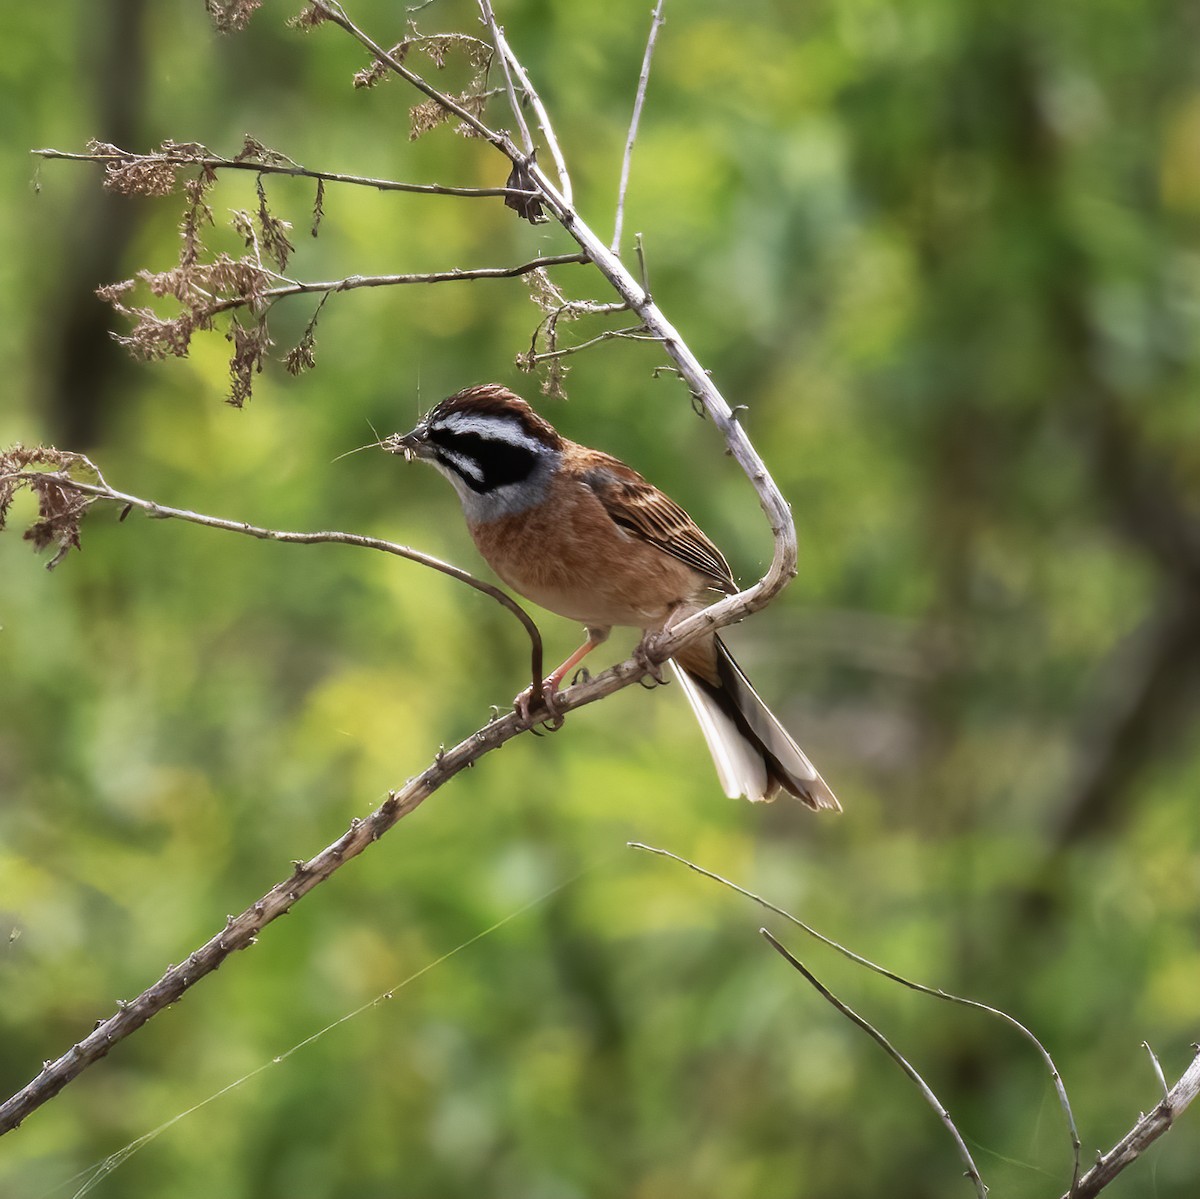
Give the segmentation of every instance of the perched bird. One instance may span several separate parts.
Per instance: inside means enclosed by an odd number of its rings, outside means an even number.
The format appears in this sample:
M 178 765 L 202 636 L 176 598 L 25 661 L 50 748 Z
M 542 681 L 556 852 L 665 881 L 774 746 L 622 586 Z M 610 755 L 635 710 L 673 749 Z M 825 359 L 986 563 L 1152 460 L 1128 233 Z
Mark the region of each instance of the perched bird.
M 542 607 L 586 626 L 586 642 L 545 680 L 550 700 L 565 676 L 618 625 L 643 629 L 643 643 L 706 605 L 706 593 L 738 591 L 725 558 L 681 507 L 617 458 L 566 439 L 519 397 L 497 384 L 470 387 L 438 403 L 410 433 L 391 435 L 380 444 L 390 452 L 430 463 L 453 483 L 478 550 L 504 583 Z M 726 795 L 771 801 L 782 789 L 815 809 L 841 809 L 837 800 L 804 753 L 762 701 L 719 637 L 713 634 L 687 644 L 672 663 L 704 733 Z M 529 692 L 517 698 L 518 709 L 528 715 Z

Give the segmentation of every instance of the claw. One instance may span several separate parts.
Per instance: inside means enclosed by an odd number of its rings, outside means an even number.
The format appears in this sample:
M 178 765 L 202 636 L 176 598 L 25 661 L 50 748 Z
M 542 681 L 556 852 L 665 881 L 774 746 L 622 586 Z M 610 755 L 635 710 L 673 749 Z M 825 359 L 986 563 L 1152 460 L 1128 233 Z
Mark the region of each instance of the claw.
M 652 679 L 658 684 L 665 684 L 666 680 L 663 674 L 663 662 L 656 660 L 655 653 L 657 637 L 648 633 L 639 643 L 634 652 L 634 657 L 637 662 Z
M 559 682 L 552 676 L 543 681 L 539 702 L 535 707 L 532 686 L 521 692 L 513 701 L 514 709 L 522 721 L 531 725 L 535 723 L 535 713 L 544 709 L 548 718 L 537 723 L 551 732 L 561 728 L 565 718 L 558 708 L 557 701 Z
M 533 690 L 531 686 L 516 696 L 513 702 L 514 709 L 522 721 L 526 723 L 532 723 L 532 706 Z

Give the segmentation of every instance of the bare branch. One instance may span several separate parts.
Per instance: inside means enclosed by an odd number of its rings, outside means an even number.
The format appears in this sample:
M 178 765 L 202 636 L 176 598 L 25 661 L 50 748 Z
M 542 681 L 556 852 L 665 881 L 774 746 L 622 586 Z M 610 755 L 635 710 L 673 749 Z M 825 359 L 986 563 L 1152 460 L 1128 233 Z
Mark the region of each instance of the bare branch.
M 1192 1046 L 1195 1054 L 1191 1063 L 1179 1080 L 1152 1111 L 1141 1117 L 1126 1136 L 1106 1154 L 1099 1155 L 1096 1163 L 1062 1199 L 1089 1199 L 1098 1194 L 1157 1139 L 1170 1129 L 1174 1122 L 1200 1093 L 1200 1046 Z
M 563 209 L 568 213 L 573 207 L 573 188 L 563 153 L 548 113 L 522 64 L 516 56 L 492 13 L 490 0 L 477 0 L 485 23 L 489 28 L 496 48 L 504 64 L 507 78 L 509 68 L 515 74 L 537 117 L 539 128 L 544 137 L 559 179 L 560 199 Z M 527 140 L 529 136 L 527 127 L 515 97 L 510 88 L 510 101 L 513 105 L 515 115 Z
M 539 363 L 563 358 L 611 340 L 647 341 L 656 342 L 660 339 L 648 333 L 644 326 L 639 325 L 627 329 L 607 330 L 585 341 L 569 346 L 549 350 L 539 353 L 532 351 L 518 357 L 518 365 L 524 370 L 533 370 Z
M 568 254 L 543 257 L 510 267 L 461 269 L 457 268 L 439 272 L 369 276 L 355 275 L 333 281 L 290 281 L 277 287 L 260 291 L 253 298 L 253 303 L 270 302 L 293 295 L 345 292 L 362 288 L 441 283 L 473 280 L 515 278 L 546 267 L 575 263 L 587 263 L 587 257 L 582 254 Z M 216 301 L 206 309 L 206 315 L 213 316 L 244 306 L 251 302 L 247 297 L 238 296 Z
M 913 981 L 858 954 L 821 933 L 795 916 L 755 893 L 670 851 L 637 842 L 629 842 L 630 847 L 671 859 L 695 872 L 732 890 L 788 921 L 815 939 L 859 965 L 912 990 L 962 1006 L 982 1011 L 1003 1021 L 1022 1035 L 1039 1053 L 1049 1072 L 1067 1123 L 1073 1151 L 1073 1182 L 1079 1178 L 1081 1144 L 1070 1103 L 1060 1074 L 1051 1056 L 1036 1036 L 1016 1018 L 998 1008 Z
M 390 792 L 386 800 L 364 820 L 355 820 L 343 835 L 307 862 L 296 862 L 292 873 L 236 917 L 228 917 L 223 928 L 133 1000 L 117 1003 L 118 1010 L 54 1061 L 47 1061 L 37 1076 L 0 1106 L 0 1135 L 10 1131 L 119 1043 L 168 1006 L 179 1001 L 190 988 L 221 965 L 234 952 L 253 945 L 262 929 L 289 911 L 306 894 L 370 846 L 444 784 L 488 751 L 499 747 L 526 727 L 514 712 L 483 727 L 449 751 L 439 752 L 432 765 L 400 790 Z
M 514 711 L 487 723 L 450 750 L 439 752 L 430 768 L 389 796 L 366 820 L 354 822 L 344 835 L 295 870 L 200 947 L 135 999 L 119 1005 L 119 1010 L 57 1059 L 46 1063 L 40 1074 L 0 1106 L 0 1135 L 14 1128 L 122 1040 L 180 997 L 233 953 L 254 943 L 259 932 L 352 858 L 359 854 L 463 769 L 553 714 L 534 705 L 527 720 Z M 55 474 L 54 486 L 138 507 L 156 517 L 181 519 L 262 539 L 306 543 L 329 540 L 384 550 L 433 566 L 436 560 L 378 539 L 327 533 L 285 533 L 171 508 L 122 493 L 102 483 L 93 485 Z M 635 655 L 597 676 L 568 687 L 556 694 L 553 716 L 558 723 L 568 712 L 603 699 L 647 675 L 647 655 Z M 698 621 L 681 622 L 657 641 L 649 660 L 663 663 L 700 634 L 735 621 L 749 613 L 752 598 L 742 594 L 703 611 Z M 0 475 L 0 488 L 22 475 L 46 472 L 14 472 Z M 467 583 L 470 579 L 451 566 L 447 572 Z M 469 584 L 486 591 L 477 579 Z M 505 606 L 520 607 L 510 600 Z
M 630 172 L 633 149 L 636 139 L 647 88 L 653 54 L 659 30 L 664 21 L 662 13 L 665 0 L 658 0 L 653 15 L 646 46 L 624 153 L 618 192 L 613 238 L 610 249 L 619 256 L 624 215 L 624 208 Z
M 510 107 L 517 121 L 521 135 L 523 148 L 526 155 L 533 155 L 536 149 L 525 118 L 522 104 L 517 96 L 513 81 L 510 54 L 506 52 L 507 44 L 503 38 L 503 30 L 497 23 L 489 0 L 480 0 L 480 7 L 484 21 L 488 26 L 493 42 L 497 49 L 505 79 L 506 89 Z M 503 43 L 505 49 L 500 48 Z
M 18 480 L 44 487 L 48 484 L 65 491 L 115 503 L 126 509 L 136 508 L 157 519 L 176 519 L 210 528 L 246 535 L 257 539 L 296 544 L 338 543 L 382 551 L 420 564 L 457 580 L 490 597 L 510 611 L 523 626 L 531 641 L 531 674 L 534 687 L 540 695 L 543 667 L 543 648 L 539 630 L 525 609 L 501 589 L 476 577 L 463 569 L 412 548 L 377 538 L 337 531 L 299 532 L 270 529 L 165 505 L 116 490 L 107 484 L 92 463 L 80 454 L 75 456 L 94 473 L 100 482 L 93 484 L 76 479 L 60 471 L 17 471 L 0 474 L 0 490 Z
M 851 1021 L 870 1035 L 899 1066 L 917 1086 L 925 1100 L 935 1111 L 950 1133 L 967 1167 L 966 1175 L 973 1184 L 979 1199 L 987 1199 L 987 1189 L 964 1141 L 947 1110 L 916 1069 L 891 1044 L 877 1029 L 832 993 L 764 927 L 759 932 L 776 951 L 814 987 L 822 996 Z

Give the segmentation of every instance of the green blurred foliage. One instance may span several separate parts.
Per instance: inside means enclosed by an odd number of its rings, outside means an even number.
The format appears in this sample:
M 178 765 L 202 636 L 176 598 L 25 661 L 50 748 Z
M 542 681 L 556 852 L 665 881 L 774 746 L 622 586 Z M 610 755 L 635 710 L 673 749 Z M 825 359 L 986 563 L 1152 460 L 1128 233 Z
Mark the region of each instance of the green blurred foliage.
M 747 668 L 844 800 L 839 819 L 724 801 L 677 689 L 626 692 L 573 716 L 557 737 L 521 738 L 464 775 L 0 1144 L 0 1194 L 69 1195 L 87 1169 L 185 1111 L 90 1193 L 130 1197 L 492 1196 L 502 1199 L 967 1195 L 945 1131 L 896 1068 L 759 941 L 759 908 L 625 841 L 664 845 L 742 882 L 893 969 L 1007 1009 L 1035 1030 L 1060 1063 L 1090 1160 L 1157 1099 L 1143 1038 L 1177 1075 L 1200 1028 L 1197 543 L 1174 535 L 1200 519 L 1200 81 L 1197 8 L 1181 0 L 697 2 L 667 8 L 633 172 L 625 230 L 643 232 L 653 293 L 743 416 L 799 519 L 802 574 L 783 600 L 731 635 Z M 79 552 L 47 575 L 18 539 L 26 502 L 0 546 L 0 1085 L 6 1095 L 277 881 L 523 686 L 524 635 L 486 598 L 409 564 L 338 546 L 287 547 L 95 509 Z M 287 30 L 288 5 L 267 5 L 242 35 L 213 35 L 199 0 L 70 1 L 6 14 L 0 348 L 8 379 L 0 439 L 89 451 L 119 489 L 276 528 L 345 528 L 400 540 L 472 567 L 476 558 L 444 482 L 378 454 L 334 458 L 467 383 L 496 379 L 537 397 L 513 365 L 540 317 L 520 281 L 361 291 L 331 300 L 319 320 L 316 370 L 293 380 L 272 363 L 244 412 L 225 407 L 227 342 L 199 335 L 187 361 L 131 365 L 109 344 L 94 285 L 173 262 L 179 200 L 105 198 L 96 167 L 29 161 L 31 146 L 195 139 L 232 154 L 246 132 L 309 166 L 423 182 L 500 185 L 505 164 L 446 128 L 410 143 L 404 85 L 351 90 L 362 53 L 337 29 Z M 956 1118 L 996 1196 L 1058 1196 L 1070 1154 L 1050 1085 L 1034 1055 L 1001 1026 L 869 976 L 772 920 L 774 931 L 921 1068 Z M 686 504 L 749 581 L 771 549 L 751 491 L 650 346 L 609 343 L 574 360 L 568 406 L 543 405 L 567 434 L 621 455 Z M 269 180 L 273 208 L 296 224 L 296 278 L 502 264 L 571 247 L 557 227 L 523 225 L 498 203 L 328 189 L 320 238 L 307 236 L 312 185 Z M 586 219 L 607 230 L 649 8 L 523 0 L 500 15 L 557 121 Z M 1108 1194 L 1193 1197 L 1200 1178 L 1195 1112 Z M 398 5 L 360 0 L 353 15 L 386 45 L 403 34 Z M 422 29 L 476 28 L 471 4 L 444 2 L 418 13 Z M 253 177 L 229 176 L 212 195 L 218 217 L 254 205 Z M 301 334 L 313 305 L 291 302 L 271 318 L 281 354 Z M 608 298 L 582 266 L 558 273 L 569 294 Z M 578 630 L 546 616 L 549 653 L 567 653 Z

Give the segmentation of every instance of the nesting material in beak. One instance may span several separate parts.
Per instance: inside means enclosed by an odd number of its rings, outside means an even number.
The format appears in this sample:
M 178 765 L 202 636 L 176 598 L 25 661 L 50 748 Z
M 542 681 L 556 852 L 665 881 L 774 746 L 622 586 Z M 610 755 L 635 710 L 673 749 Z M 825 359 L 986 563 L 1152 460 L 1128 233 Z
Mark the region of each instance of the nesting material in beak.
M 393 434 L 383 440 L 378 444 L 387 452 L 402 456 L 409 462 L 414 461 L 418 456 L 418 447 L 423 440 L 419 430 L 415 430 L 406 434 Z

